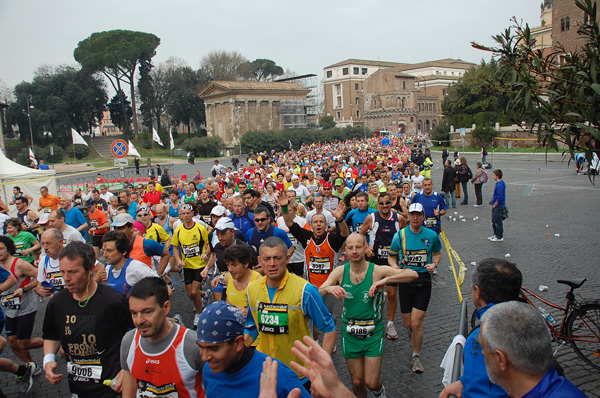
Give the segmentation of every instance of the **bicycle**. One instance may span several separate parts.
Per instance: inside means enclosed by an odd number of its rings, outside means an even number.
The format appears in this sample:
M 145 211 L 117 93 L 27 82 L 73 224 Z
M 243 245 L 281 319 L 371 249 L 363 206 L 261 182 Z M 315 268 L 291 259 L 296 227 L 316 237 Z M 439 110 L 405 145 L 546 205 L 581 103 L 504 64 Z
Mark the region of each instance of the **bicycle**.
M 554 352 L 555 356 L 560 346 L 569 344 L 578 356 L 589 365 L 600 371 L 600 300 L 593 301 L 577 300 L 573 291 L 583 286 L 586 278 L 570 280 L 557 280 L 558 283 L 571 287 L 566 296 L 567 301 L 564 307 L 552 303 L 525 287 L 521 286 L 521 300 L 537 308 L 532 299 L 536 299 L 545 305 L 564 313 L 559 323 L 552 317 L 544 316 L 547 325 L 554 341 L 560 344 Z M 472 328 L 476 327 L 475 311 L 471 319 Z

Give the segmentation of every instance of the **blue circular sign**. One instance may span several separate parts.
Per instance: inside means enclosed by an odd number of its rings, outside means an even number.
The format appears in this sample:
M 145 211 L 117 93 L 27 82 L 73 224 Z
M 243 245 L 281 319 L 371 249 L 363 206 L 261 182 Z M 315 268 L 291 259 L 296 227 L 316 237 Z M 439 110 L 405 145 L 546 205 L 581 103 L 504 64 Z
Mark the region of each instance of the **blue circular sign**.
M 384 146 L 388 146 L 390 143 L 390 139 L 386 137 L 382 139 L 381 144 Z

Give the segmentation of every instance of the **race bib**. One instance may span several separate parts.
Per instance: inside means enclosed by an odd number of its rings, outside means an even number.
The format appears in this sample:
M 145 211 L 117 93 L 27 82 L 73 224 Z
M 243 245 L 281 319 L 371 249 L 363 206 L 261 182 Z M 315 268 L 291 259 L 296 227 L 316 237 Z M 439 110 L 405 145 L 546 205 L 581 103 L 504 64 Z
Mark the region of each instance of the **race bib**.
M 329 257 L 311 257 L 309 264 L 309 272 L 317 274 L 327 274 L 331 272 L 331 263 Z
M 65 288 L 65 282 L 60 271 L 49 273 L 46 275 L 46 279 L 53 284 L 53 285 L 56 289 L 57 290 L 61 290 Z
M 15 256 L 21 256 L 24 249 L 24 247 L 23 243 L 15 243 Z
M 203 219 L 205 223 L 210 224 L 212 220 L 211 215 L 202 215 L 202 219 Z
M 102 371 L 102 367 L 103 366 L 99 365 L 100 361 L 99 359 L 90 363 L 80 363 L 72 361 L 67 363 L 67 371 L 69 376 L 69 380 L 73 382 L 91 382 L 98 383 L 101 381 Z
M 198 243 L 193 243 L 195 244 L 187 245 L 182 245 L 183 253 L 184 257 L 188 258 L 195 257 L 200 255 L 200 247 Z
M 287 304 L 273 304 L 260 302 L 258 308 L 258 323 L 260 332 L 271 334 L 288 334 L 289 330 L 288 319 L 288 308 Z
M 356 223 L 354 228 L 354 232 L 360 232 L 360 231 L 362 224 L 363 223 Z
M 151 205 L 151 211 L 153 212 L 157 211 L 156 210 L 157 205 L 155 204 L 153 205 Z
M 157 386 L 150 382 L 141 379 L 137 381 L 137 388 L 136 397 L 141 398 L 152 398 L 156 397 L 165 398 L 177 398 L 179 397 L 175 383 L 170 383 L 163 385 Z
M 349 319 L 347 324 L 346 331 L 349 334 L 360 339 L 364 339 L 373 336 L 375 329 L 375 322 L 373 319 L 363 320 Z
M 44 207 L 42 211 L 44 213 L 51 213 L 52 210 L 51 207 Z
M 377 254 L 378 258 L 382 259 L 386 259 L 388 257 L 389 253 L 390 246 L 389 245 L 387 246 L 382 246 L 378 247 L 377 252 Z
M 432 228 L 436 226 L 437 224 L 437 218 L 433 217 L 429 217 L 431 218 L 428 218 L 424 221 L 425 227 L 430 228 Z
M 420 250 L 406 250 L 405 263 L 407 266 L 420 267 L 425 267 L 427 263 L 427 250 L 424 249 Z
M 93 219 L 90 219 L 90 223 L 91 227 L 96 228 L 98 228 L 99 225 L 97 220 Z
M 10 310 L 16 310 L 20 309 L 21 304 L 21 300 L 20 296 L 19 296 L 11 294 L 3 296 L 0 300 L 0 302 L 3 308 Z

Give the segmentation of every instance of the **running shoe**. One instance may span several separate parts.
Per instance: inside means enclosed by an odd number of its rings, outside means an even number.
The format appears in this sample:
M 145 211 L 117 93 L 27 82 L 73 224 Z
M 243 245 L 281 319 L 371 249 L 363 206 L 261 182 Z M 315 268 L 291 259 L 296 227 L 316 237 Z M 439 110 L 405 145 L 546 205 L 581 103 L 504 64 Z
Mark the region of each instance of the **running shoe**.
M 33 376 L 37 376 L 41 374 L 42 370 L 42 368 L 38 366 L 35 362 L 31 362 L 33 365 Z
M 382 385 L 381 388 L 381 392 L 378 396 L 376 393 L 374 393 L 375 397 L 380 398 L 387 398 L 386 391 L 384 385 Z
M 393 323 L 389 323 L 389 321 L 386 327 L 386 337 L 391 340 L 395 340 L 398 338 L 398 334 Z
M 495 242 L 502 242 L 503 240 L 503 238 L 499 238 L 495 236 L 491 238 L 490 241 Z
M 497 236 L 493 235 L 489 237 L 488 236 L 488 240 L 490 240 L 490 241 L 496 238 L 496 237 Z
M 193 325 L 194 329 L 197 329 L 197 327 L 199 320 L 200 314 L 195 314 L 194 316 Z
M 16 380 L 21 384 L 20 393 L 24 394 L 29 392 L 33 386 L 33 381 L 34 383 L 33 376 L 37 366 L 34 362 L 30 362 L 25 365 L 26 369 L 26 373 L 21 376 L 16 376 Z
M 419 374 L 424 372 L 424 368 L 420 360 L 419 356 L 413 356 L 412 359 L 412 371 L 415 373 Z

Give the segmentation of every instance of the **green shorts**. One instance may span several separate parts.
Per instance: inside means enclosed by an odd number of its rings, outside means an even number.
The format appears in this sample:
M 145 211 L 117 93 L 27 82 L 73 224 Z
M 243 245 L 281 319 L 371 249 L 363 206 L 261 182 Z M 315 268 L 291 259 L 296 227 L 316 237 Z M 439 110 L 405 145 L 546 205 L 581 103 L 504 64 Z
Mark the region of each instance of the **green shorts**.
M 372 336 L 364 339 L 360 339 L 349 334 L 345 330 L 343 325 L 341 344 L 342 354 L 345 358 L 354 359 L 359 358 L 364 356 L 369 357 L 377 357 L 383 355 L 384 347 L 384 333 L 376 333 Z

